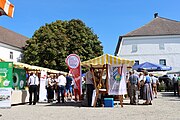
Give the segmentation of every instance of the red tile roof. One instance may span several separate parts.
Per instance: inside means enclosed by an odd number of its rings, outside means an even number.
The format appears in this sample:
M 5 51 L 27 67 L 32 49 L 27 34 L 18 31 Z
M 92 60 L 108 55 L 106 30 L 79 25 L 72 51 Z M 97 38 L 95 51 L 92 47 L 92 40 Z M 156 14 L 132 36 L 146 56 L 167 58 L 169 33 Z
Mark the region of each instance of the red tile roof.
M 114 54 L 117 55 L 121 42 L 122 42 L 122 38 L 125 37 L 130 37 L 147 36 L 155 36 L 172 35 L 180 35 L 180 22 L 178 21 L 172 20 L 165 18 L 161 17 L 157 17 L 155 18 L 147 24 L 146 24 L 143 26 L 122 36 L 119 37 L 118 43 L 116 47 L 116 49 Z
M 122 35 L 127 37 L 140 36 L 152 36 L 167 35 L 180 35 L 180 22 L 178 21 L 168 19 L 166 18 L 159 17 L 155 18 L 147 24 L 133 31 L 126 34 L 127 35 Z
M 24 47 L 26 44 L 26 40 L 30 39 L 24 36 L 19 34 L 7 29 L 0 26 L 0 43 L 2 43 L 12 46 L 20 48 Z

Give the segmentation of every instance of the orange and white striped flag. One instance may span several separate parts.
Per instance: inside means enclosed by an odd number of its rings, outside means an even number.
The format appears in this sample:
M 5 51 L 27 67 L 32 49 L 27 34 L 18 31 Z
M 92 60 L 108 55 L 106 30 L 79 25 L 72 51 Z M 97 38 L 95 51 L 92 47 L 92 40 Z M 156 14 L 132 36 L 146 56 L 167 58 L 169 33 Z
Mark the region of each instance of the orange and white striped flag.
M 13 17 L 14 9 L 14 5 L 12 4 L 7 0 L 0 0 L 0 17 L 2 15 L 6 15 L 10 17 Z

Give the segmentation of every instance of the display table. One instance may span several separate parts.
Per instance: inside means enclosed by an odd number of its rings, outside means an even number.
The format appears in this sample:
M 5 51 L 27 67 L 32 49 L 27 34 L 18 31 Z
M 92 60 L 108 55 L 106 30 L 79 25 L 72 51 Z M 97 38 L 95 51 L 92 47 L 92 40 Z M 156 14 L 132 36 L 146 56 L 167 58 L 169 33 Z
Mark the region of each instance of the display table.
M 29 101 L 29 92 L 26 90 L 12 90 L 11 103 L 12 104 L 20 104 L 25 103 Z

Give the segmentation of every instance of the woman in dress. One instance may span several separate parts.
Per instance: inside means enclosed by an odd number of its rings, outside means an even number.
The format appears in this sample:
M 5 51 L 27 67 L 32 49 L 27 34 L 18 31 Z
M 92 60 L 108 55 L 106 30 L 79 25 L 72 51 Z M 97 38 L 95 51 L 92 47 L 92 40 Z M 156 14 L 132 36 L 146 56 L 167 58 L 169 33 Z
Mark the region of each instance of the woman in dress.
M 147 71 L 144 71 L 145 82 L 144 85 L 143 99 L 143 100 L 147 100 L 142 104 L 151 105 L 152 105 L 151 100 L 152 102 L 153 97 L 151 83 L 151 81 Z

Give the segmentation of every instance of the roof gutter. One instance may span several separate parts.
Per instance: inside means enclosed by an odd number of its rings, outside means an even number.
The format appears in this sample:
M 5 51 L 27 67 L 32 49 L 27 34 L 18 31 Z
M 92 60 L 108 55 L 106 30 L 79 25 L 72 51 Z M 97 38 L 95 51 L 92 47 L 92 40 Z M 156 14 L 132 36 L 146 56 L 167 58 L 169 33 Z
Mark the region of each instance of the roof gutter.
M 119 36 L 118 42 L 116 48 L 114 55 L 115 56 L 117 56 L 121 43 L 122 39 L 122 36 Z

